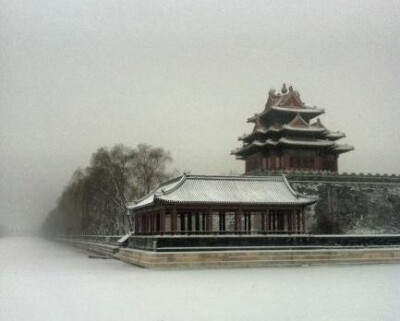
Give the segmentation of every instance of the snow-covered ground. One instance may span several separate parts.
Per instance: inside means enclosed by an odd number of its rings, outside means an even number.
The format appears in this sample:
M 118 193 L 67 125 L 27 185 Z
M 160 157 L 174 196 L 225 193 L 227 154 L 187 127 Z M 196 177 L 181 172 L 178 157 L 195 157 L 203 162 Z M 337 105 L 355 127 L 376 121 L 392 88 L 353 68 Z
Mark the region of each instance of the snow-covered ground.
M 264 320 L 400 320 L 400 265 L 372 265 L 288 268 L 264 268 L 242 269 L 153 271 L 143 269 L 114 260 L 89 259 L 86 254 L 75 249 L 40 239 L 11 237 L 0 240 L 0 320 L 34 321 L 38 320 L 97 321 L 152 320 L 156 321 L 183 320 Z

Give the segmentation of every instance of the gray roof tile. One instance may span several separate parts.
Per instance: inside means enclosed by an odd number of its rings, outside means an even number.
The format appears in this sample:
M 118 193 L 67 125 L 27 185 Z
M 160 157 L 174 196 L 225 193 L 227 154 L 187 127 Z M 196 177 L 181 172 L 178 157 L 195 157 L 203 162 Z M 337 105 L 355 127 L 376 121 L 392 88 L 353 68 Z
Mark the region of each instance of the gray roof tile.
M 207 176 L 185 175 L 160 185 L 145 197 L 127 205 L 127 208 L 134 211 L 144 207 L 151 206 L 156 202 L 176 204 L 218 204 L 269 205 L 308 205 L 314 203 L 319 199 L 315 196 L 310 196 L 300 195 L 291 188 L 284 176 L 257 177 L 245 176 Z

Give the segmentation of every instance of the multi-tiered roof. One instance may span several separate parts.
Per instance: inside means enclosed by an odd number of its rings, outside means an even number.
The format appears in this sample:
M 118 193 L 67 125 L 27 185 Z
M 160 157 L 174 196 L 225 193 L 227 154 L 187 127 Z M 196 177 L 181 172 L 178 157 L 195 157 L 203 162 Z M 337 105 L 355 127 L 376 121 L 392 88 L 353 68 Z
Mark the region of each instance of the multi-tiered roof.
M 305 105 L 300 98 L 300 94 L 291 86 L 287 89 L 284 83 L 281 93 L 276 93 L 275 90 L 270 90 L 268 99 L 264 111 L 249 118 L 248 121 L 254 123 L 254 128 L 252 132 L 239 137 L 239 140 L 243 141 L 243 146 L 231 152 L 239 159 L 244 159 L 248 156 L 257 152 L 289 148 L 314 149 L 322 150 L 327 153 L 335 155 L 353 150 L 352 146 L 335 143 L 336 141 L 344 137 L 344 133 L 329 130 L 323 125 L 319 119 L 312 122 L 313 119 L 324 113 L 324 109 Z

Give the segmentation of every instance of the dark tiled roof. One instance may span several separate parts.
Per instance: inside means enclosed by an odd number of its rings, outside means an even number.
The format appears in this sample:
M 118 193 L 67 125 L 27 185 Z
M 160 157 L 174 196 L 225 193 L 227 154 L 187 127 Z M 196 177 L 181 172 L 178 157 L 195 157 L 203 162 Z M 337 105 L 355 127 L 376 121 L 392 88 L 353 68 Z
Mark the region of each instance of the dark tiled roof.
M 312 196 L 312 197 L 299 194 L 292 189 L 284 176 L 255 177 L 247 176 L 207 176 L 185 175 L 160 185 L 149 194 L 136 202 L 127 205 L 127 208 L 134 211 L 155 204 L 156 202 L 176 204 L 212 204 L 274 205 L 307 205 L 315 203 L 319 198 Z

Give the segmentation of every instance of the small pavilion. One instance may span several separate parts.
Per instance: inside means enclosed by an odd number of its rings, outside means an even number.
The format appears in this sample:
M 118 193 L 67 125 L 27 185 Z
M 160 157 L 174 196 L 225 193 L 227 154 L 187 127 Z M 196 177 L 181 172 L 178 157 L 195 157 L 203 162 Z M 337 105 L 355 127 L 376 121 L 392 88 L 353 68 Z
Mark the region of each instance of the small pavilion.
M 211 176 L 183 175 L 160 185 L 144 197 L 127 205 L 128 213 L 131 217 L 134 235 L 189 235 L 252 234 L 302 234 L 306 232 L 305 208 L 317 202 L 318 197 L 301 195 L 292 189 L 284 176 L 266 176 L 262 177 L 242 176 Z

